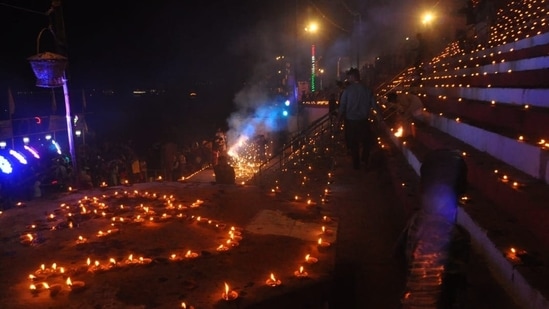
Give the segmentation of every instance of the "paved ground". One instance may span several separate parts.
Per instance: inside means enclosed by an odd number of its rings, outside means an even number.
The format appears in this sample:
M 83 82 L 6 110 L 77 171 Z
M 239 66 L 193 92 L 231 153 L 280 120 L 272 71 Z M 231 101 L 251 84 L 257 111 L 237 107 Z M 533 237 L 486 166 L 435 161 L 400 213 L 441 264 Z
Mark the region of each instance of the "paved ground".
M 342 158 L 334 172 L 335 178 L 340 180 L 339 186 L 335 184 L 341 191 L 334 193 L 334 200 L 339 205 L 335 211 L 340 218 L 340 225 L 336 255 L 335 304 L 334 308 L 402 308 L 400 302 L 406 278 L 405 265 L 394 254 L 395 244 L 409 215 L 418 207 L 420 202 L 417 195 L 417 180 L 412 170 L 404 163 L 399 155 L 388 150 L 375 153 L 372 167 L 368 172 L 355 173 L 350 167 L 352 163 L 346 158 Z M 467 286 L 462 297 L 462 308 L 519 308 L 496 283 L 479 255 L 471 250 L 467 271 Z M 353 300 L 348 306 L 343 304 L 349 299 Z
M 370 170 L 354 171 L 346 155 L 339 152 L 304 157 L 301 163 L 265 180 L 261 186 L 246 185 L 228 186 L 214 185 L 212 171 L 207 170 L 184 182 L 155 182 L 123 187 L 63 194 L 55 199 L 44 199 L 28 202 L 25 206 L 7 210 L 0 217 L 0 302 L 3 308 L 181 308 L 181 302 L 201 308 L 399 308 L 406 275 L 403 265 L 393 254 L 396 241 L 410 213 L 418 204 L 413 177 L 401 158 L 389 150 L 377 151 Z M 467 273 L 468 287 L 464 296 L 464 308 L 517 308 L 493 280 L 481 259 L 472 251 Z M 222 252 L 216 250 L 220 244 L 226 244 L 231 225 L 240 231 L 239 245 Z M 43 281 L 61 286 L 58 294 L 43 290 L 33 293 L 29 287 L 32 283 L 40 287 Z M 65 282 L 68 276 L 86 283 L 82 291 L 70 291 Z M 222 300 L 225 281 L 239 296 L 234 302 Z M 81 214 L 83 196 L 96 197 L 106 204 L 85 202 L 87 211 L 94 209 L 93 213 Z M 150 259 L 148 264 L 128 263 L 129 254 Z M 274 289 L 265 284 L 271 273 L 283 283 Z M 100 272 L 85 264 L 87 257 L 100 262 Z M 32 233 L 35 238 L 31 245 L 23 245 L 26 233 Z M 105 237 L 98 237 L 98 230 L 105 232 L 110 228 L 119 231 Z M 299 267 L 304 265 L 308 278 L 296 278 Z M 183 258 L 188 249 L 198 254 L 195 259 Z M 318 263 L 310 264 L 304 260 L 307 254 L 317 258 Z M 137 221 L 138 216 L 145 221 L 138 223 L 121 223 L 121 219 Z M 318 246 L 317 238 L 332 244 L 328 247 Z M 75 243 L 82 234 L 89 240 L 82 244 Z M 31 273 L 41 277 L 34 282 L 27 278 Z M 60 275 L 58 267 L 64 267 L 66 272 Z M 39 271 L 41 264 L 45 264 L 46 272 Z M 179 261 L 169 260 L 173 253 Z M 52 271 L 53 263 L 57 263 L 57 271 Z M 329 231 L 323 234 L 322 225 Z M 164 212 L 172 217 L 163 218 Z M 116 265 L 108 261 L 113 257 Z

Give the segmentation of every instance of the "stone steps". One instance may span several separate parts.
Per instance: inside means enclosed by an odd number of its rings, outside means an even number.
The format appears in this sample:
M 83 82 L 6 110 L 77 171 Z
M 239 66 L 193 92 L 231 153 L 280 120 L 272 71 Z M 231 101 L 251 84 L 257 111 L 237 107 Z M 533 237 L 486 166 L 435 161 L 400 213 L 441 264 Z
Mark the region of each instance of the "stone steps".
M 459 149 L 464 152 L 468 168 L 468 179 L 469 187 L 466 194 L 467 200 L 462 200 L 457 222 L 467 230 L 477 251 L 489 262 L 489 266 L 498 281 L 518 303 L 527 308 L 549 308 L 547 301 L 549 288 L 544 280 L 549 276 L 549 272 L 545 265 L 549 265 L 548 234 L 543 224 L 549 213 L 544 207 L 543 203 L 532 204 L 528 201 L 533 197 L 527 192 L 514 189 L 494 176 L 492 167 L 496 165 L 501 166 L 501 162 L 494 161 L 490 156 L 478 151 L 464 143 L 425 125 L 417 125 L 415 137 L 399 138 L 392 136 L 392 143 L 400 149 L 407 161 L 418 174 L 422 159 L 429 151 L 444 148 Z M 528 261 L 518 265 L 505 257 L 511 247 L 528 252 Z
M 541 22 L 547 16 L 547 5 L 542 1 L 531 0 L 507 3 L 499 10 L 487 42 L 481 43 L 474 50 L 462 51 L 457 43 L 452 43 L 429 63 L 425 63 L 419 68 L 409 68 L 377 91 L 381 103 L 391 91 L 401 94 L 415 93 L 426 108 L 415 118 L 412 132 L 405 132 L 405 137 L 396 137 L 393 133 L 400 124 L 385 122 L 385 130 L 394 146 L 398 149 L 418 176 L 423 158 L 429 151 L 443 148 L 460 149 L 468 166 L 468 189 L 459 211 L 458 223 L 467 230 L 476 249 L 489 263 L 490 269 L 503 288 L 524 308 L 549 308 L 549 269 L 549 229 L 547 225 L 549 218 L 549 153 L 548 149 L 549 131 L 549 56 L 549 30 L 546 24 Z M 510 248 L 526 251 L 520 261 L 509 258 Z

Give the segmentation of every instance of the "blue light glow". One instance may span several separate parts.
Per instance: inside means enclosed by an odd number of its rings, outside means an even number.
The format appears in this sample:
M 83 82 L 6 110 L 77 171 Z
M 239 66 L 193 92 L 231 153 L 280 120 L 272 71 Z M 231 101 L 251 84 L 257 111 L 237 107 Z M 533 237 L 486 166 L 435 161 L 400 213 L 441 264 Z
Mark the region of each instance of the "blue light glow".
M 13 170 L 13 169 L 10 163 L 5 157 L 0 155 L 0 170 L 5 174 L 11 174 Z

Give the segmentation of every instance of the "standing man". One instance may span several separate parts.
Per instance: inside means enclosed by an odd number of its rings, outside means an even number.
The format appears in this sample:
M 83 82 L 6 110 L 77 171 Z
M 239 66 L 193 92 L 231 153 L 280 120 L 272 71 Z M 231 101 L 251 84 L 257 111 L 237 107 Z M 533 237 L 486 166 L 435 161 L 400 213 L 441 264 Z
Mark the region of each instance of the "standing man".
M 363 85 L 360 81 L 360 72 L 357 68 L 352 68 L 346 73 L 349 84 L 342 93 L 339 108 L 338 119 L 340 123 L 344 120 L 345 129 L 348 136 L 348 144 L 353 164 L 353 168 L 356 170 L 360 169 L 360 165 L 361 161 L 367 165 L 372 144 L 372 134 L 368 118 L 372 108 L 375 108 L 379 115 L 381 115 L 381 111 L 375 100 L 372 90 Z
M 227 147 L 226 142 L 226 138 L 225 134 L 220 127 L 216 131 L 212 147 L 212 164 L 213 166 L 217 165 L 218 161 L 219 156 L 226 156 Z

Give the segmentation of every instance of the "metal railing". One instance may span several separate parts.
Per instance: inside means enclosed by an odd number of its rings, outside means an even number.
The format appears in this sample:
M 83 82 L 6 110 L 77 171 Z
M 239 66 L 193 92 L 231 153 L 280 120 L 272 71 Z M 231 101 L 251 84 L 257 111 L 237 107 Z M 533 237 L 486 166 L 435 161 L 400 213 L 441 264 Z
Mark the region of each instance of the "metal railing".
M 257 185 L 262 185 L 267 177 L 274 175 L 281 171 L 286 166 L 299 162 L 299 158 L 307 151 L 308 147 L 323 147 L 330 146 L 332 142 L 331 136 L 334 132 L 334 128 L 335 124 L 333 119 L 330 114 L 326 114 L 312 123 L 305 129 L 294 134 L 282 148 L 259 166 L 258 170 L 252 177 L 251 182 Z

